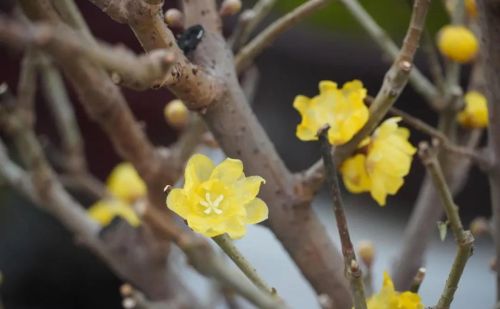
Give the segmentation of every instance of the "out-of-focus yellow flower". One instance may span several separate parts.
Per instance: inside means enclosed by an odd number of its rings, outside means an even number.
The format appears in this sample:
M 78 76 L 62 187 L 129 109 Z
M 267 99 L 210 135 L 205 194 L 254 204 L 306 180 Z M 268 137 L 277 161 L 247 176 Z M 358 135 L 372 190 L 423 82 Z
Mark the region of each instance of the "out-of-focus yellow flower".
M 402 293 L 395 291 L 393 282 L 388 274 L 384 271 L 384 276 L 383 285 L 380 291 L 376 294 L 372 296 L 368 299 L 367 304 L 368 309 L 423 309 L 424 307 L 418 294 L 407 291 Z
M 183 188 L 172 189 L 167 198 L 167 207 L 186 220 L 189 227 L 195 231 L 208 237 L 214 237 L 226 233 L 233 239 L 240 238 L 246 234 L 246 224 L 256 224 L 268 218 L 268 208 L 264 201 L 256 197 L 259 191 L 261 184 L 265 182 L 263 178 L 258 176 L 244 177 L 242 161 L 228 158 L 217 166 L 206 156 L 197 153 L 189 159 L 185 171 L 185 183 Z
M 329 142 L 333 145 L 339 145 L 348 142 L 365 124 L 368 119 L 369 115 L 368 109 L 363 101 L 367 92 L 362 83 L 358 79 L 350 82 L 345 83 L 341 89 L 338 89 L 337 84 L 331 81 L 320 81 L 319 86 L 320 94 L 312 98 L 300 95 L 296 96 L 293 105 L 299 112 L 302 117 L 302 121 L 297 127 L 296 134 L 299 139 L 305 141 L 309 141 L 318 140 L 317 131 L 326 124 L 330 125 L 328 136 Z
M 465 127 L 470 128 L 484 128 L 488 126 L 488 115 L 487 100 L 485 96 L 480 93 L 476 91 L 471 91 L 466 94 L 464 98 L 465 104 L 465 108 L 457 115 L 457 119 L 460 124 Z
M 395 195 L 404 183 L 403 177 L 409 173 L 413 156 L 417 149 L 408 142 L 409 134 L 409 129 L 398 127 L 398 122 L 402 119 L 399 117 L 392 117 L 383 122 L 375 131 L 372 137 L 363 141 L 358 147 L 360 152 L 349 158 L 344 161 L 340 168 L 344 183 L 347 189 L 352 193 L 370 192 L 372 197 L 376 200 L 379 205 L 385 206 L 387 195 Z
M 140 221 L 138 217 L 131 206 L 121 200 L 115 199 L 108 199 L 104 200 L 100 200 L 95 203 L 89 208 L 88 213 L 91 218 L 95 220 L 103 226 L 107 225 L 117 216 L 121 217 L 128 222 L 131 226 L 136 227 L 140 225 Z
M 144 182 L 140 177 L 134 167 L 129 162 L 125 162 L 117 165 L 112 171 L 108 177 L 106 183 L 107 188 L 110 193 L 115 197 L 124 201 L 128 203 L 132 203 L 138 198 L 145 196 L 147 192 L 147 188 Z
M 173 127 L 177 129 L 181 129 L 185 127 L 189 120 L 189 111 L 182 101 L 178 99 L 175 99 L 166 104 L 164 108 L 164 116 L 167 123 Z
M 478 41 L 474 33 L 464 26 L 454 25 L 446 25 L 439 31 L 438 36 L 437 44 L 441 54 L 454 61 L 461 63 L 466 63 L 471 61 L 476 55 L 479 48 Z
M 88 210 L 89 216 L 104 226 L 110 223 L 114 217 L 119 216 L 135 227 L 140 224 L 140 220 L 134 211 L 132 205 L 147 194 L 147 189 L 145 184 L 131 164 L 126 162 L 117 165 L 111 172 L 107 179 L 106 184 L 107 189 L 111 196 L 110 198 L 100 200 L 93 204 Z

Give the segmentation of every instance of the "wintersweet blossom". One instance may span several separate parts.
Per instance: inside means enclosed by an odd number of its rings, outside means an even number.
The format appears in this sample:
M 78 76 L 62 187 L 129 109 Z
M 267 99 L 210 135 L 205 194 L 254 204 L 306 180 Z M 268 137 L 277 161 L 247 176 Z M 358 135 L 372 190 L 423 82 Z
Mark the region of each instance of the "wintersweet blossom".
M 131 226 L 135 227 L 140 225 L 140 221 L 138 217 L 131 206 L 121 200 L 112 198 L 98 201 L 91 206 L 88 211 L 89 216 L 101 224 L 101 226 L 105 226 L 109 224 L 116 216 L 120 217 L 127 221 Z
M 95 203 L 87 210 L 90 217 L 101 224 L 101 226 L 107 226 L 117 215 L 134 227 L 140 225 L 140 220 L 133 209 L 133 204 L 145 196 L 148 191 L 145 184 L 131 164 L 125 162 L 117 165 L 112 171 L 108 177 L 106 183 L 107 190 L 110 194 L 110 197 L 100 200 Z
M 488 126 L 488 116 L 487 101 L 486 97 L 479 92 L 475 91 L 469 91 L 464 97 L 465 105 L 464 110 L 460 112 L 457 116 L 457 121 L 463 126 L 469 128 L 484 128 Z
M 399 117 L 392 117 L 383 122 L 375 131 L 371 137 L 364 140 L 358 147 L 358 152 L 353 156 L 345 160 L 342 164 L 340 168 L 344 183 L 347 189 L 351 192 L 355 193 L 370 192 L 372 197 L 376 200 L 379 205 L 385 206 L 387 195 L 395 195 L 404 183 L 403 177 L 409 173 L 413 156 L 417 149 L 408 142 L 409 134 L 408 129 L 399 127 L 398 122 L 402 119 Z
M 354 80 L 344 84 L 342 88 L 338 89 L 337 84 L 331 81 L 321 81 L 319 84 L 319 95 L 312 98 L 300 95 L 296 96 L 292 106 L 301 113 L 302 121 L 297 127 L 296 134 L 299 139 L 305 141 L 309 141 L 318 140 L 317 131 L 326 124 L 330 125 L 328 136 L 329 142 L 333 145 L 339 145 L 347 142 L 364 126 L 367 121 L 369 116 L 369 112 L 363 100 L 366 96 L 367 92 L 360 80 Z
M 439 31 L 437 43 L 439 51 L 448 58 L 459 63 L 467 63 L 474 59 L 479 49 L 479 43 L 474 33 L 464 26 L 454 25 L 446 25 Z
M 206 156 L 197 153 L 189 159 L 185 171 L 185 183 L 183 188 L 172 189 L 167 198 L 167 207 L 187 221 L 188 226 L 195 231 L 208 237 L 214 237 L 226 233 L 233 239 L 241 238 L 246 232 L 246 224 L 256 224 L 268 218 L 268 209 L 266 203 L 257 197 L 261 184 L 265 182 L 263 178 L 258 176 L 245 177 L 243 170 L 243 165 L 240 160 L 228 158 L 217 166 Z
M 423 309 L 424 307 L 418 294 L 409 291 L 401 292 L 395 291 L 393 282 L 388 274 L 385 271 L 384 274 L 383 285 L 379 293 L 375 294 L 368 299 L 367 304 L 368 309 Z

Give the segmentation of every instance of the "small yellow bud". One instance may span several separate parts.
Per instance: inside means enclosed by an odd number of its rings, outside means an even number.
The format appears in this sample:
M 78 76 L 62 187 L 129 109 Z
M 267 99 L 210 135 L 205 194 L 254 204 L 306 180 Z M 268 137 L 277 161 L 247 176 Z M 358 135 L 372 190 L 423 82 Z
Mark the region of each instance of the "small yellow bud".
M 483 217 L 476 217 L 470 224 L 470 230 L 474 237 L 478 237 L 481 236 L 486 235 L 490 232 L 490 228 L 489 223 L 487 219 Z
M 437 43 L 439 50 L 443 56 L 460 63 L 466 63 L 471 61 L 476 55 L 479 48 L 478 41 L 474 33 L 464 26 L 448 25 L 439 30 Z
M 470 128 L 484 128 L 488 126 L 488 103 L 487 99 L 484 95 L 479 92 L 475 91 L 468 91 L 464 97 L 464 101 L 465 105 L 463 110 L 457 115 L 457 120 L 463 127 Z
M 184 15 L 183 14 L 180 10 L 176 9 L 170 9 L 165 12 L 165 17 L 164 15 L 165 22 L 169 27 L 176 28 L 183 28 L 184 19 Z
M 360 258 L 367 267 L 371 267 L 373 263 L 375 255 L 375 248 L 372 242 L 368 240 L 363 240 L 359 242 L 358 247 L 358 254 Z
M 164 111 L 164 115 L 166 120 L 168 124 L 177 129 L 181 129 L 185 127 L 189 120 L 189 111 L 181 100 L 176 99 L 171 101 L 165 106 Z
M 469 16 L 473 18 L 477 16 L 478 15 L 476 3 L 476 0 L 465 0 L 465 7 L 467 12 Z
M 234 15 L 240 11 L 242 6 L 241 0 L 224 0 L 220 7 L 219 14 L 221 16 L 230 16 Z

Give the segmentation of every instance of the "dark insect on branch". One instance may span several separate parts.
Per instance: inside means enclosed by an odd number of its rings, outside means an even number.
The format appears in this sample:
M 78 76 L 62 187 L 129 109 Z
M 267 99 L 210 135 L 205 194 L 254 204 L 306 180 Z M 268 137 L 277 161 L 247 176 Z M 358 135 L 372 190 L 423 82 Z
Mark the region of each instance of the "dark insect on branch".
M 198 45 L 201 41 L 205 33 L 203 26 L 199 25 L 195 25 L 190 27 L 180 35 L 177 39 L 177 43 L 179 47 L 184 53 L 186 55 L 195 50 Z

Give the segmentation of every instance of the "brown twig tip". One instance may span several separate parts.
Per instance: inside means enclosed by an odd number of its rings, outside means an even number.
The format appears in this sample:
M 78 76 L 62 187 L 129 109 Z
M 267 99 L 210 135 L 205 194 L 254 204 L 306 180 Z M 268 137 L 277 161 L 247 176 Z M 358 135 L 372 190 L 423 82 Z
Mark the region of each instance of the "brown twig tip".
M 414 293 L 418 293 L 419 290 L 422 283 L 425 278 L 426 272 L 426 268 L 422 268 L 424 267 L 420 268 L 419 268 L 411 284 L 409 291 L 413 292 Z
M 127 283 L 125 283 L 121 285 L 119 291 L 120 289 L 120 294 L 124 297 L 131 296 L 134 291 L 134 289 L 131 284 Z
M 350 266 L 350 270 L 352 274 L 356 274 L 357 273 L 360 271 L 360 267 L 358 262 L 357 261 L 353 259 L 352 261 L 351 259 Z
M 3 82 L 0 85 L 0 96 L 4 95 L 8 90 L 9 89 L 7 83 Z
M 326 135 L 329 129 L 330 129 L 330 125 L 328 124 L 326 124 L 324 125 L 318 129 L 317 134 L 318 138 L 319 137 Z
M 168 184 L 164 187 L 163 192 L 166 193 L 168 195 L 172 189 L 174 187 Z

